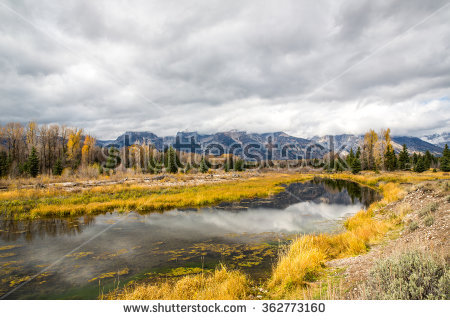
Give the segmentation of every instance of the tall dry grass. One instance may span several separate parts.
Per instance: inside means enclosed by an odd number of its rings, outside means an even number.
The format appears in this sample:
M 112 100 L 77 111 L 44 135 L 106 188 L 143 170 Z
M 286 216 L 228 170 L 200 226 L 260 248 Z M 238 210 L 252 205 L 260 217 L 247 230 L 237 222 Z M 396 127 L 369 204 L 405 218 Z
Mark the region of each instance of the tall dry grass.
M 397 184 L 390 182 L 379 186 L 386 198 L 372 205 L 366 210 L 362 210 L 346 220 L 344 224 L 346 231 L 339 234 L 304 235 L 294 240 L 287 250 L 279 256 L 279 260 L 273 270 L 268 286 L 273 298 L 302 298 L 308 289 L 308 283 L 321 278 L 325 270 L 325 262 L 338 258 L 342 258 L 357 255 L 366 252 L 369 246 L 381 240 L 386 233 L 398 226 L 398 220 L 391 216 L 382 218 L 374 218 L 374 211 L 381 208 L 388 203 L 396 200 L 404 194 Z
M 382 200 L 373 204 L 366 210 L 362 210 L 344 222 L 345 231 L 339 234 L 332 234 L 306 235 L 295 239 L 280 256 L 267 283 L 268 297 L 280 299 L 337 299 L 343 297 L 342 282 L 331 281 L 326 275 L 326 268 L 325 263 L 333 259 L 353 256 L 366 252 L 370 246 L 382 240 L 388 231 L 398 228 L 402 219 L 411 209 L 407 206 L 403 206 L 395 213 L 389 215 L 383 215 L 383 207 L 390 203 L 403 197 L 405 192 L 399 183 L 416 183 L 424 180 L 447 179 L 445 175 L 429 173 L 417 177 L 407 173 L 380 175 L 364 173 L 360 175 L 343 174 L 325 175 L 318 176 L 330 178 L 350 180 L 375 188 L 381 192 L 384 196 Z M 248 297 L 251 289 L 250 283 L 244 274 L 239 271 L 230 271 L 225 269 L 215 270 L 214 275 L 205 275 L 187 276 L 176 281 L 164 281 L 158 284 L 147 285 L 143 284 L 126 288 L 106 297 L 112 299 L 242 299 Z M 309 175 L 291 176 L 291 182 L 302 177 L 306 180 L 311 179 Z M 277 192 L 282 189 L 278 184 L 270 184 L 271 191 Z M 230 191 L 229 198 L 233 198 L 235 194 Z M 249 184 L 248 188 L 256 188 L 256 185 Z M 268 189 L 263 189 L 261 194 L 266 194 Z M 280 183 L 279 177 L 276 181 Z
M 120 212 L 134 210 L 142 212 L 165 210 L 182 207 L 197 207 L 211 205 L 225 201 L 237 201 L 244 198 L 261 197 L 266 197 L 285 189 L 279 184 L 288 184 L 292 182 L 305 181 L 311 179 L 313 175 L 306 175 L 272 174 L 272 175 L 242 180 L 211 184 L 174 186 L 170 187 L 123 184 L 119 184 L 107 186 L 98 186 L 76 192 L 63 190 L 55 188 L 37 189 L 20 189 L 0 192 L 0 210 L 9 216 L 19 219 L 36 218 L 54 216 L 60 217 L 102 213 L 115 210 Z
M 196 275 L 191 275 L 185 276 L 177 280 L 168 281 L 164 281 L 158 284 L 143 284 L 135 286 L 128 286 L 123 289 L 109 294 L 100 298 L 107 299 L 134 300 L 232 300 L 247 299 L 250 294 L 250 283 L 248 277 L 241 272 L 234 270 L 230 270 L 223 266 L 221 266 L 212 273 L 203 273 Z

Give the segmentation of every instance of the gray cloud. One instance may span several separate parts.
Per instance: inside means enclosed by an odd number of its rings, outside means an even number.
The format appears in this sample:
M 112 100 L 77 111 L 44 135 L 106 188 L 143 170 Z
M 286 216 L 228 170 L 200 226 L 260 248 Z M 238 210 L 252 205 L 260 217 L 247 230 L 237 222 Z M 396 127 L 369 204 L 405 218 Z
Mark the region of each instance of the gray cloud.
M 0 1 L 0 122 L 35 120 L 44 123 L 58 122 L 85 128 L 100 138 L 112 138 L 126 130 L 148 130 L 163 135 L 186 129 L 207 132 L 237 128 L 250 131 L 284 131 L 299 136 L 334 133 L 359 133 L 369 128 L 391 127 L 395 134 L 418 134 L 449 129 L 450 117 L 450 30 L 448 26 L 450 5 L 426 19 L 449 1 L 347 1 L 340 3 L 333 1 L 225 1 L 137 1 L 130 3 L 119 1 Z

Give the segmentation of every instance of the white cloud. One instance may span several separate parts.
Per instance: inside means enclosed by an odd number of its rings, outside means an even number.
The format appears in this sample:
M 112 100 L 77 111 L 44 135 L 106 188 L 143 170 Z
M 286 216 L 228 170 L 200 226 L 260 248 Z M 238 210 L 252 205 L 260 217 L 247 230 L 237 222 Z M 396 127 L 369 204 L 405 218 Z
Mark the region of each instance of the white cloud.
M 449 6 L 424 21 L 433 12 L 444 5 L 446 1 L 347 1 L 341 4 L 334 1 L 269 1 L 265 2 L 217 1 L 136 1 L 131 4 L 120 1 L 87 1 L 7 1 L 0 9 L 0 122 L 36 120 L 43 123 L 58 122 L 85 128 L 100 138 L 112 138 L 126 130 L 148 130 L 164 136 L 186 129 L 208 132 L 233 129 L 261 132 L 282 131 L 305 137 L 318 134 L 341 133 L 359 133 L 369 128 L 391 127 L 394 134 L 419 135 L 423 132 L 448 130 L 450 119 L 450 101 L 442 98 L 450 96 L 450 30 L 448 26 Z

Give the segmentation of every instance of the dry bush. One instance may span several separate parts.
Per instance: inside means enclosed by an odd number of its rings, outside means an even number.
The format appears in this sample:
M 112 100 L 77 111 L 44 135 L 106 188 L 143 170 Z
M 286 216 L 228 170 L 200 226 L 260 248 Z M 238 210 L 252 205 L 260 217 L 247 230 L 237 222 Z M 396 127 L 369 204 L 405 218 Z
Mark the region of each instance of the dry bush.
M 98 164 L 92 164 L 94 165 L 83 166 L 78 169 L 76 173 L 76 177 L 79 178 L 83 178 L 94 179 L 99 177 L 100 173 L 100 168 Z
M 444 259 L 426 253 L 421 251 L 409 251 L 400 255 L 380 261 L 370 272 L 369 280 L 360 288 L 364 299 L 389 300 L 403 300 L 450 299 L 450 270 Z

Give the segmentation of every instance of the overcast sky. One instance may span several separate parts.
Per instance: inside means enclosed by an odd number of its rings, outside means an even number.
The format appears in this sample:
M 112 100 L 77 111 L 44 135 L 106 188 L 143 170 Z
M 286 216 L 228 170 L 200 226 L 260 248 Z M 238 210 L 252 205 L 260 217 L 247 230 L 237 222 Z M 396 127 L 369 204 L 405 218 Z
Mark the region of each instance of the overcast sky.
M 301 137 L 325 134 L 361 133 L 370 128 L 390 127 L 395 135 L 420 135 L 431 132 L 450 131 L 450 1 L 396 0 L 314 1 L 167 1 L 80 1 L 36 1 L 0 0 L 0 122 L 4 124 L 11 121 L 67 124 L 84 128 L 99 138 L 113 138 L 127 130 L 148 130 L 160 135 L 171 135 L 184 130 L 207 133 L 236 129 L 254 132 L 282 131 Z

